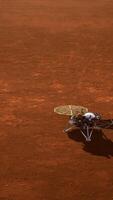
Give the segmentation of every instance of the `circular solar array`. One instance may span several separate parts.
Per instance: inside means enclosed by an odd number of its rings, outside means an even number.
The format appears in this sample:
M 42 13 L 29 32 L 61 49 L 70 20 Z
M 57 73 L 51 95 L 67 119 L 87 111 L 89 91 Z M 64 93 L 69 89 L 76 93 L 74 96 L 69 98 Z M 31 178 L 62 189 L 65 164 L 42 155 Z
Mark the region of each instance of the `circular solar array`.
M 75 116 L 79 114 L 83 114 L 82 115 L 86 113 L 87 111 L 88 113 L 88 109 L 86 107 L 80 106 L 70 105 L 66 105 L 64 106 L 59 106 L 54 108 L 54 112 L 61 115 L 67 115 L 71 116 L 74 115 Z

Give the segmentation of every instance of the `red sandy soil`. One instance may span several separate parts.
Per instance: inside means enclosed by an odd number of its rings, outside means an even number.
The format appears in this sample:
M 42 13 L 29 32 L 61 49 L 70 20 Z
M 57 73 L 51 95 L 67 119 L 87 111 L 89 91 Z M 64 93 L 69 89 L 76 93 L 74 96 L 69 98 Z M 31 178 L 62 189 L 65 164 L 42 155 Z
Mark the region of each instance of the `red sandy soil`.
M 113 200 L 113 130 L 96 131 L 92 143 L 86 144 L 78 131 L 66 135 L 61 131 L 65 128 L 68 119 L 53 113 L 53 108 L 59 105 L 71 104 L 87 106 L 90 111 L 98 111 L 106 118 L 113 118 L 113 0 L 97 0 L 93 1 L 89 0 L 17 0 L 0 0 L 0 200 L 102 200 Z

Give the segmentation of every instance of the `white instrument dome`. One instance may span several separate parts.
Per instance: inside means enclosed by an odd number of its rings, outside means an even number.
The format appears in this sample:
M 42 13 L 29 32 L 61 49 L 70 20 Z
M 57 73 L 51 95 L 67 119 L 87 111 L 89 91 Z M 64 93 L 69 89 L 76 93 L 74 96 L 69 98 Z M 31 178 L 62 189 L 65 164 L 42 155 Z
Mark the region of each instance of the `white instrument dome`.
M 88 112 L 83 115 L 83 116 L 88 119 L 91 118 L 89 119 L 94 119 L 95 118 L 95 114 L 91 112 Z

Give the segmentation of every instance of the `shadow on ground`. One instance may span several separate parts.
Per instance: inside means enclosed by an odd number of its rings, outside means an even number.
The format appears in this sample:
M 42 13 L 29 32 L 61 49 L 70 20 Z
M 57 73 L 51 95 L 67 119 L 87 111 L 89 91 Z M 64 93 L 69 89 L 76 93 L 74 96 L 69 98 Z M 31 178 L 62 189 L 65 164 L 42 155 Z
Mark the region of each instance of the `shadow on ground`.
M 80 132 L 80 131 L 78 128 L 77 130 L 73 130 L 73 131 L 68 133 L 68 137 L 73 140 L 79 142 L 83 143 L 83 150 L 90 153 L 94 155 L 108 157 L 106 158 L 111 158 L 113 155 L 113 142 L 105 136 L 103 132 L 101 131 L 103 130 L 94 130 L 92 137 L 92 141 L 90 142 L 86 142 L 85 139 Z

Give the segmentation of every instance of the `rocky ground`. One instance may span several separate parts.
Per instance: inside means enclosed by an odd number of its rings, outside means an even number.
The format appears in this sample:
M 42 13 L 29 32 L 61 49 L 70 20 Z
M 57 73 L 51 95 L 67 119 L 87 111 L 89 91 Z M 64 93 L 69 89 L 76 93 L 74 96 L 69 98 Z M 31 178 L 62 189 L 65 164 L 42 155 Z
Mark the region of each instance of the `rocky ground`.
M 26 199 L 33 200 L 113 200 L 113 130 L 97 130 L 94 135 L 91 143 L 85 143 L 84 139 L 77 129 L 74 133 L 64 134 L 62 131 L 66 125 L 68 119 L 53 113 L 54 107 L 67 104 L 82 105 L 89 108 L 89 110 L 99 112 L 106 118 L 113 118 L 113 2 L 110 0 L 98 0 L 93 1 L 89 0 L 84 1 L 82 0 L 19 0 L 0 0 L 0 102 L 0 200 L 22 200 Z

